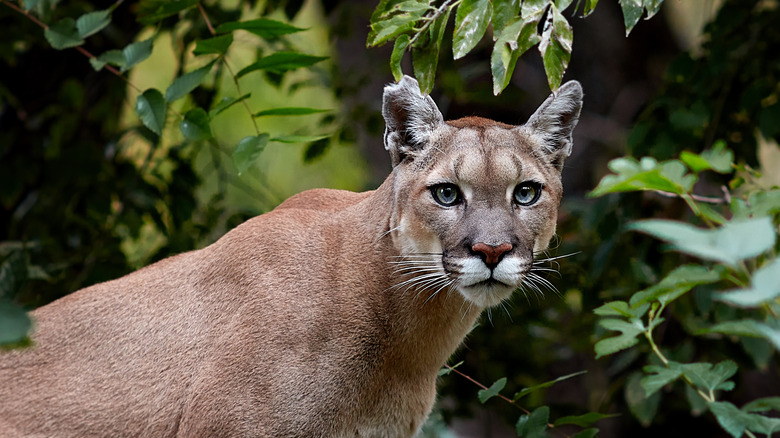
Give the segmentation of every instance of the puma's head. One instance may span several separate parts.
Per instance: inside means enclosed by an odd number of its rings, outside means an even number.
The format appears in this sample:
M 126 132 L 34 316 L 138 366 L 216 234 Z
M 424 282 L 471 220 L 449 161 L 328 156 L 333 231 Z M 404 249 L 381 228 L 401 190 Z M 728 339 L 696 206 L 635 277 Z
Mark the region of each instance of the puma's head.
M 431 97 L 422 95 L 417 82 L 406 76 L 400 82 L 387 86 L 384 93 L 383 114 L 386 122 L 385 145 L 390 154 L 394 168 L 395 198 L 391 228 L 394 243 L 401 255 L 397 271 L 402 275 L 398 286 L 427 290 L 430 296 L 451 288 L 458 291 L 467 301 L 482 307 L 497 305 L 525 283 L 533 265 L 534 255 L 546 249 L 555 231 L 558 208 L 562 194 L 561 175 L 564 159 L 571 154 L 572 132 L 578 120 L 582 103 L 582 89 L 578 82 L 568 82 L 546 100 L 524 126 L 512 126 L 490 120 L 472 117 L 446 122 Z

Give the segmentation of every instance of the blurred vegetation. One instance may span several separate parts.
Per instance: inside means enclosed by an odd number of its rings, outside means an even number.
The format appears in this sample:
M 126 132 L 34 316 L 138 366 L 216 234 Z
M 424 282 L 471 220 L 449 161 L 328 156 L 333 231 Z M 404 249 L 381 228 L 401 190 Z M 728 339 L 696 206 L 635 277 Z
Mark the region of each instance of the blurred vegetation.
M 291 194 L 316 185 L 361 190 L 377 184 L 390 169 L 381 144 L 381 88 L 390 80 L 391 47 L 365 50 L 376 3 L 356 1 L 212 1 L 69 2 L 0 0 L 0 295 L 0 343 L 15 341 L 29 329 L 19 310 L 37 307 L 82 287 L 119 276 L 166 256 L 207 245 L 233 226 L 276 205 Z M 750 412 L 709 415 L 686 382 L 671 380 L 650 398 L 643 391 L 644 365 L 661 365 L 653 345 L 672 361 L 683 363 L 734 361 L 733 390 L 718 392 L 718 401 L 740 405 L 779 392 L 776 351 L 767 338 L 700 332 L 713 324 L 747 319 L 776 324 L 776 299 L 757 309 L 742 309 L 711 298 L 725 283 L 701 284 L 663 308 L 663 321 L 653 330 L 652 340 L 596 358 L 593 345 L 614 335 L 601 321 L 627 316 L 591 312 L 608 302 L 629 301 L 633 294 L 657 284 L 678 266 L 699 260 L 626 228 L 634 221 L 655 216 L 701 226 L 743 214 L 777 183 L 777 141 L 780 137 L 780 67 L 774 54 L 780 46 L 779 9 L 776 1 L 725 0 L 705 29 L 701 45 L 682 53 L 667 24 L 666 7 L 646 23 L 624 19 L 625 2 L 601 2 L 587 19 L 580 15 L 597 2 L 555 2 L 576 34 L 565 77 L 582 81 L 586 93 L 585 106 L 564 176 L 567 195 L 560 214 L 559 241 L 551 256 L 571 255 L 555 261 L 561 276 L 549 278 L 559 289 L 544 300 L 517 295 L 507 310 L 493 309 L 450 362 L 463 372 L 488 386 L 504 377 L 502 395 L 536 387 L 518 402 L 530 415 L 497 398 L 478 400 L 476 387 L 453 371 L 442 377 L 439 404 L 426 431 L 432 436 L 512 436 L 518 417 L 527 419 L 522 431 L 571 437 L 583 428 L 564 424 L 544 433 L 543 414 L 551 421 L 588 412 L 621 415 L 609 418 L 591 417 L 602 436 L 741 436 L 745 428 L 724 426 L 721 417 L 755 422 Z M 550 62 L 528 55 L 518 56 L 501 95 L 494 97 L 496 72 L 489 61 L 496 48 L 489 29 L 459 60 L 449 56 L 456 10 L 438 41 L 434 69 L 427 68 L 433 96 L 448 119 L 477 114 L 517 125 L 548 95 Z M 699 181 L 677 194 L 725 199 L 723 186 L 735 201 L 730 206 L 714 204 L 704 216 L 681 197 L 661 196 L 647 180 L 632 187 L 647 192 L 585 197 L 608 172 L 607 162 L 626 154 L 663 160 L 706 155 L 718 144 L 733 151 L 734 167 L 721 173 L 682 166 Z M 96 71 L 76 49 L 53 50 L 41 27 L 10 6 L 33 9 L 32 15 L 49 24 L 97 10 L 112 10 L 110 23 L 80 46 L 96 56 L 154 37 L 151 56 L 123 75 L 132 85 L 105 70 Z M 152 87 L 163 92 L 185 73 L 195 71 L 217 58 L 218 62 L 184 98 L 170 103 L 159 134 L 137 119 L 137 96 Z M 269 39 L 245 30 L 230 31 L 234 40 L 225 54 L 192 55 L 196 42 L 214 37 L 208 27 L 262 17 L 306 29 Z M 271 54 L 290 50 L 331 59 L 291 70 L 249 73 L 234 84 L 235 72 Z M 252 96 L 209 119 L 210 138 L 193 140 L 178 126 L 190 109 L 212 110 L 225 98 L 237 98 L 246 93 Z M 237 146 L 245 137 L 334 134 L 330 138 L 293 144 L 268 143 L 249 164 L 234 159 Z M 250 117 L 252 113 L 279 107 L 308 107 L 335 111 L 298 116 Z M 744 282 L 773 261 L 767 254 L 748 260 Z M 421 67 L 404 57 L 393 58 L 395 70 L 416 71 Z M 538 385 L 584 370 L 588 372 L 542 388 Z M 778 209 L 765 210 L 777 226 Z M 777 410 L 776 400 L 755 409 Z M 630 21 L 636 26 L 628 39 L 623 34 Z M 167 16 L 166 3 L 183 7 Z

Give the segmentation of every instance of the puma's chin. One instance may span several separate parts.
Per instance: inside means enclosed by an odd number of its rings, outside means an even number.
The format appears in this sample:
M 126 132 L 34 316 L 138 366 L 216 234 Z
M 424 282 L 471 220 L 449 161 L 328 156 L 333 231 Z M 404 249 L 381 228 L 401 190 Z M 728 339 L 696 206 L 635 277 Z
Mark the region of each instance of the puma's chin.
M 480 307 L 491 307 L 496 305 L 509 298 L 516 289 L 516 287 L 506 284 L 492 278 L 467 286 L 462 285 L 458 287 L 458 291 L 467 301 L 471 302 Z

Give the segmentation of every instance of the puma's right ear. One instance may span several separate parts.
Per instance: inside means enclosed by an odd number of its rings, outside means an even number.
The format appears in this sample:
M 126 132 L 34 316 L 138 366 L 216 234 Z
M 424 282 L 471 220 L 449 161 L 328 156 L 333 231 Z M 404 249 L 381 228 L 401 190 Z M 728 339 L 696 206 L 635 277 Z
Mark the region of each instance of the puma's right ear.
M 565 159 L 571 154 L 573 142 L 572 133 L 578 121 L 583 101 L 583 93 L 581 85 L 576 81 L 570 81 L 559 88 L 558 92 L 548 97 L 545 101 L 529 119 L 524 126 L 531 128 L 533 135 L 541 137 L 545 149 L 555 167 L 561 170 Z
M 432 132 L 443 123 L 443 116 L 430 96 L 422 95 L 417 80 L 405 75 L 398 83 L 387 85 L 384 90 L 382 111 L 386 126 L 384 137 L 385 147 L 390 154 L 393 167 L 400 163 L 406 156 L 413 155 L 415 151 L 421 150 L 426 144 Z

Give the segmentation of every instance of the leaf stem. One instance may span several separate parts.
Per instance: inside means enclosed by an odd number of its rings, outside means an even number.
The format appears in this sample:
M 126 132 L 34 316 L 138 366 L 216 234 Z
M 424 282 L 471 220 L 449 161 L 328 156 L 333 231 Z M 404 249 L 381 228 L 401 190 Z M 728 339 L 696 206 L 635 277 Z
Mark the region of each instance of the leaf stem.
M 422 17 L 425 22 L 416 34 L 410 39 L 409 44 L 407 50 L 411 50 L 414 44 L 423 32 L 425 32 L 430 26 L 444 11 L 448 7 L 454 7 L 461 3 L 464 0 L 456 0 L 451 6 L 452 0 L 446 0 L 437 8 L 434 11 L 430 16 Z

